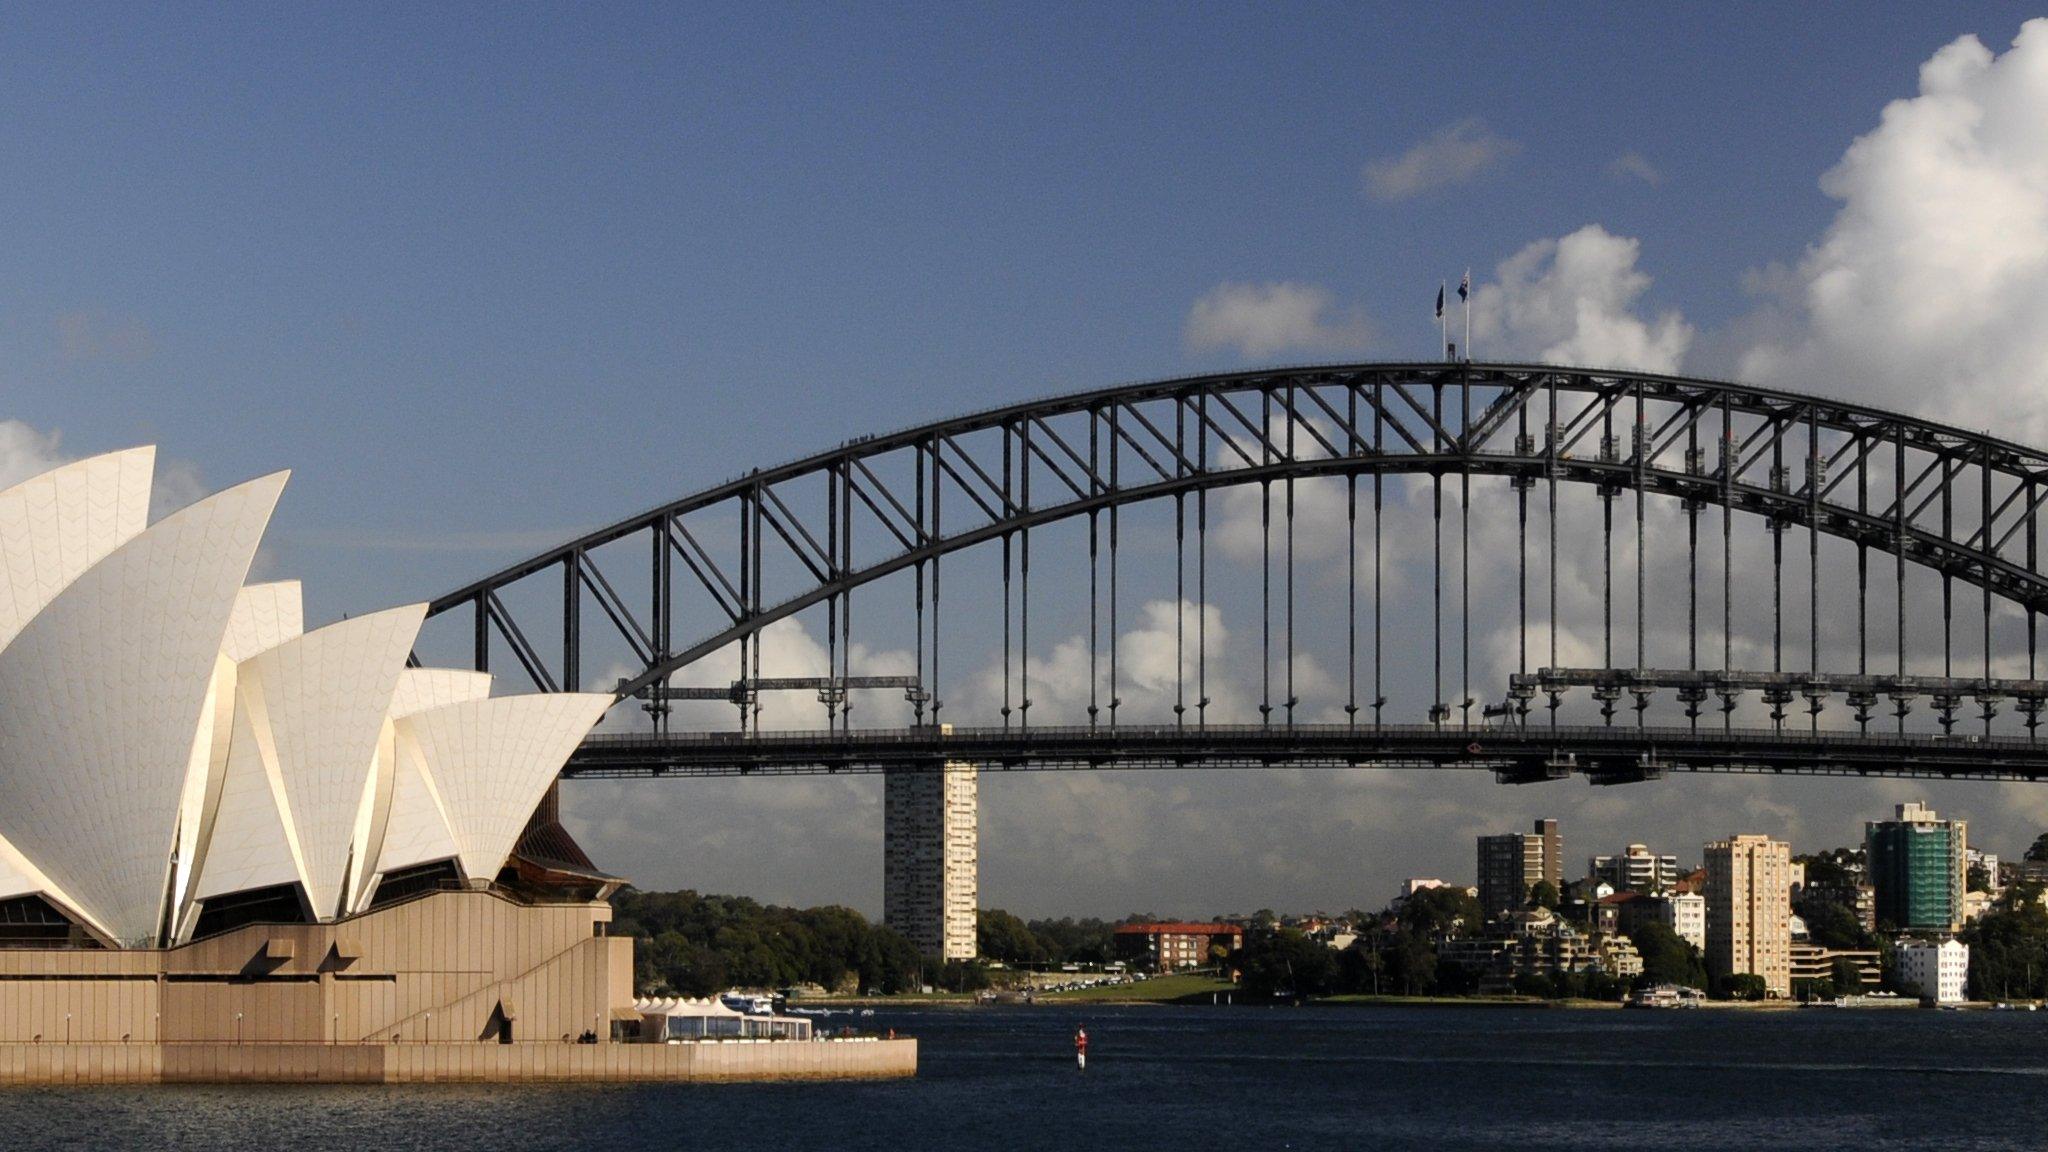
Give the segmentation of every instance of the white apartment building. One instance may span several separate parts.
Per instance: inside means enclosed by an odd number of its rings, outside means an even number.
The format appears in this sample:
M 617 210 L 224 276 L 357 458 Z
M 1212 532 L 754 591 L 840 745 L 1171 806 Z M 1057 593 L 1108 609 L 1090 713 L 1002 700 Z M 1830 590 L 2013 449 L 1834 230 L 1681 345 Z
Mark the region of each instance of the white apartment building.
M 971 764 L 947 763 L 942 770 L 906 769 L 884 773 L 884 923 L 903 934 L 924 955 L 945 960 L 974 958 L 977 952 L 978 866 L 978 770 Z
M 1967 997 L 1967 982 L 1969 947 L 1953 937 L 1938 941 L 1902 940 L 1895 947 L 1895 966 L 1901 982 L 1918 993 L 1921 997 L 1939 1004 L 1962 1003 Z
M 1682 940 L 1704 952 L 1707 941 L 1707 902 L 1704 896 L 1694 893 L 1675 893 L 1661 899 L 1662 921 Z
M 1617 890 L 1629 890 L 1653 895 L 1662 894 L 1675 885 L 1680 875 L 1677 856 L 1668 854 L 1653 854 L 1645 844 L 1631 843 L 1618 855 L 1599 855 L 1589 858 L 1588 877 L 1612 883 Z

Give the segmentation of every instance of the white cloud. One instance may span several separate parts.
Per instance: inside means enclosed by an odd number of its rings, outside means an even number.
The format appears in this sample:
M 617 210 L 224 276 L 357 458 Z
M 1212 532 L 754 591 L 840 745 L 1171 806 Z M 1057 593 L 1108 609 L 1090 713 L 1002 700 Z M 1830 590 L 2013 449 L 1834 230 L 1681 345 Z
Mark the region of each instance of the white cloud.
M 157 458 L 151 493 L 150 519 L 154 521 L 203 499 L 209 492 L 198 465 L 189 460 L 165 456 L 160 453 Z
M 135 317 L 115 315 L 96 310 L 81 310 L 62 313 L 55 317 L 55 326 L 61 352 L 66 359 L 77 361 L 101 361 L 132 365 L 147 361 L 154 353 L 155 339 L 148 327 Z
M 1654 187 L 1662 184 L 1665 179 L 1664 173 L 1641 153 L 1630 150 L 1609 163 L 1606 170 L 1610 176 L 1622 179 L 1633 179 Z
M 2048 434 L 2048 256 L 2048 47 L 2048 18 L 2026 23 L 2008 52 L 1996 56 L 1972 35 L 1939 50 L 1921 69 L 1919 94 L 1887 105 L 1876 128 L 1855 141 L 1820 186 L 1842 205 L 1826 233 L 1793 269 L 1776 310 L 1791 334 L 1756 345 L 1741 361 L 1742 376 L 1817 391 L 1845 392 L 1873 402 L 1981 423 L 1997 421 L 2001 433 L 2037 440 Z
M 66 463 L 71 458 L 61 451 L 61 435 L 56 432 L 44 432 L 18 420 L 0 420 L 0 488 L 6 488 Z
M 1397 156 L 1381 157 L 1365 163 L 1363 174 L 1366 189 L 1374 198 L 1386 201 L 1407 199 L 1440 187 L 1454 186 L 1473 180 L 1493 165 L 1521 151 L 1520 143 L 1495 135 L 1479 118 L 1468 118 L 1441 129 Z
M 1191 349 L 1204 350 L 1233 347 L 1245 356 L 1258 357 L 1286 351 L 1356 351 L 1365 348 L 1371 339 L 1371 329 L 1360 309 L 1338 309 L 1329 290 L 1319 286 L 1289 282 L 1249 283 L 1226 282 L 1216 286 L 1194 302 L 1186 321 L 1185 338 Z
M 62 432 L 41 430 L 19 420 L 0 420 L 0 490 L 72 462 L 79 457 L 62 449 Z M 198 466 L 189 460 L 158 453 L 153 477 L 149 518 L 154 521 L 209 494 Z
M 792 616 L 765 626 L 758 635 L 762 678 L 823 677 L 832 673 L 831 656 L 825 644 L 812 635 L 801 620 Z M 759 723 L 763 730 L 821 730 L 827 727 L 825 706 L 811 690 L 778 690 L 759 693 Z M 860 727 L 899 727 L 911 723 L 910 708 L 901 690 L 864 690 L 850 695 L 852 723 Z M 732 643 L 682 669 L 673 679 L 676 686 L 727 688 L 738 676 L 738 645 Z M 736 729 L 739 710 L 729 702 L 692 701 L 675 704 L 672 722 L 677 728 Z M 916 669 L 914 655 L 903 650 L 876 650 L 855 641 L 850 662 L 854 675 L 912 675 Z M 604 685 L 616 683 L 617 672 Z
M 1695 332 L 1675 309 L 1650 318 L 1637 314 L 1638 303 L 1652 279 L 1637 268 L 1640 241 L 1611 234 L 1598 225 L 1588 225 L 1560 238 L 1533 242 L 1497 267 L 1495 282 L 1479 286 L 1473 300 L 1474 345 L 1487 359 L 1528 358 L 1559 364 L 1663 372 L 1676 371 Z

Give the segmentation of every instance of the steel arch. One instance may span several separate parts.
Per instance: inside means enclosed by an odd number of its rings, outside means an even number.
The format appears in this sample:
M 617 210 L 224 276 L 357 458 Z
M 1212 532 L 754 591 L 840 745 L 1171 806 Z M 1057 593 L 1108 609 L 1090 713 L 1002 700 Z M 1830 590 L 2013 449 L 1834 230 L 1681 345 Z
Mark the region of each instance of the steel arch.
M 675 671 L 737 641 L 742 647 L 766 625 L 823 603 L 836 674 L 853 590 L 896 572 L 916 571 L 921 675 L 929 605 L 936 664 L 938 562 L 949 554 L 1071 517 L 1110 515 L 1113 586 L 1116 509 L 1148 500 L 1198 498 L 1222 486 L 1422 472 L 1437 477 L 1508 476 L 1518 493 L 1526 532 L 1528 494 L 1537 485 L 1565 482 L 1679 498 L 1692 515 L 1708 505 L 1763 516 L 1778 541 L 1793 527 L 1854 542 L 1866 589 L 1868 549 L 1896 556 L 1902 585 L 1906 561 L 1983 590 L 1988 638 L 1993 595 L 2025 609 L 2030 679 L 2038 613 L 2048 606 L 2048 582 L 2039 561 L 2037 520 L 2048 491 L 2048 454 L 2006 440 L 1864 406 L 1724 381 L 1528 364 L 1407 363 L 1299 367 L 1162 380 L 1039 400 L 858 440 L 665 503 L 520 562 L 432 601 L 428 615 L 473 609 L 473 666 L 487 670 L 494 633 L 543 691 L 579 685 L 584 605 L 593 601 L 643 668 L 618 688 L 622 697 L 663 683 Z M 499 593 L 554 568 L 561 576 L 561 657 L 550 661 L 532 644 Z M 636 611 L 603 575 L 592 552 L 643 533 L 649 542 L 648 600 Z M 721 617 L 700 639 L 675 646 L 677 563 Z M 808 587 L 770 602 L 761 593 L 768 546 L 807 575 Z M 714 516 L 737 525 L 736 560 L 720 560 L 690 518 Z M 886 555 L 862 560 L 854 547 L 857 515 L 892 542 Z

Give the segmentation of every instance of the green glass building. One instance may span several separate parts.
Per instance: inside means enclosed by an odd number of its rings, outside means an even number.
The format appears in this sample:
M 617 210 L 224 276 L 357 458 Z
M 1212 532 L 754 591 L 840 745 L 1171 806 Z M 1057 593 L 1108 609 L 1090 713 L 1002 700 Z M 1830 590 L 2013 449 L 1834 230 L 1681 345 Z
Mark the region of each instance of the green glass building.
M 1869 879 L 1874 888 L 1877 921 L 1904 931 L 1955 932 L 1961 925 L 1965 877 L 1966 823 L 1939 819 L 1934 811 L 1917 802 L 1898 806 L 1894 820 L 1866 822 L 1866 860 Z

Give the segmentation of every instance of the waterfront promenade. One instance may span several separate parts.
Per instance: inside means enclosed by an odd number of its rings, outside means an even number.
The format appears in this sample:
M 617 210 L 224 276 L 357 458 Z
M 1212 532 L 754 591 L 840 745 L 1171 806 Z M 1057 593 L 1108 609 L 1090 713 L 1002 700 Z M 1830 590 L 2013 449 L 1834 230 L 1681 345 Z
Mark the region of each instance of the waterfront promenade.
M 674 1044 L 246 1044 L 0 1043 L 0 1084 L 93 1085 L 120 1084 L 267 1083 L 388 1084 L 641 1081 L 683 1083 L 753 1081 L 890 1079 L 916 1076 L 919 1045 L 915 1039 L 858 1038 L 809 1041 L 715 1041 Z

